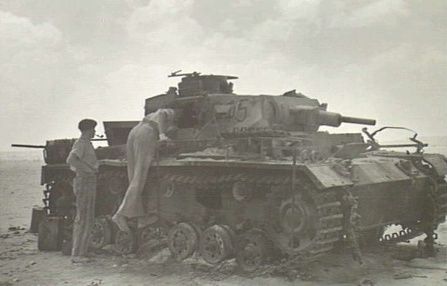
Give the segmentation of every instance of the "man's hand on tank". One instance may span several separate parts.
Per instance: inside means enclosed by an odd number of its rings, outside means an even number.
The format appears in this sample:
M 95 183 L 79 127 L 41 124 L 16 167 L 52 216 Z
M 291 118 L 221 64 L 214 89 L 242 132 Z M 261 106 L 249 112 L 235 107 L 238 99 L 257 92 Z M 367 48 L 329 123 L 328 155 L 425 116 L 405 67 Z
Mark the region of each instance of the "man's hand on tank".
M 159 136 L 159 141 L 161 142 L 165 142 L 170 141 L 172 140 L 163 133 L 162 132 Z
M 160 134 L 159 139 L 158 146 L 162 148 L 171 148 L 175 146 L 174 142 L 168 137 L 164 134 Z

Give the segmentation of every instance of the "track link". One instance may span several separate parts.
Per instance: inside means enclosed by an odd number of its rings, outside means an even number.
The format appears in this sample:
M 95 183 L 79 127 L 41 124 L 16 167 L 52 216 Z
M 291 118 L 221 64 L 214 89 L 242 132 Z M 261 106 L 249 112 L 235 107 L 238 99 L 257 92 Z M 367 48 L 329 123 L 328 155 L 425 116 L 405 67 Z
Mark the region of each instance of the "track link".
M 436 189 L 433 194 L 434 204 L 435 205 L 436 227 L 441 223 L 445 222 L 446 221 L 447 209 L 447 184 L 443 179 L 442 181 L 438 182 L 436 186 Z

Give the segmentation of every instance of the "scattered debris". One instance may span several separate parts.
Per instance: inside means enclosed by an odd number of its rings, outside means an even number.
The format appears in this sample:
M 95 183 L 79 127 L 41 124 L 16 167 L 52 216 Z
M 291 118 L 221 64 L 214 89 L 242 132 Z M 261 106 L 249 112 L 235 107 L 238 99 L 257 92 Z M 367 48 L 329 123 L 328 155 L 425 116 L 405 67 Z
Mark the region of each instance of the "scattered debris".
M 410 261 L 418 257 L 420 257 L 419 249 L 414 246 L 410 245 L 409 246 L 405 245 L 406 246 L 400 246 L 396 248 L 395 249 L 392 254 L 391 257 L 394 259 L 405 261 Z
M 375 284 L 371 279 L 365 278 L 366 279 L 362 279 L 359 283 L 358 286 L 374 286 Z
M 155 256 L 156 255 L 167 246 L 167 240 L 163 240 L 161 241 L 154 239 L 152 239 L 140 246 L 138 250 L 137 251 L 137 257 L 140 258 L 151 258 Z
M 406 272 L 402 272 L 404 273 L 397 273 L 393 275 L 393 278 L 396 280 L 404 279 L 415 278 L 428 278 L 428 276 L 424 275 L 419 275 Z
M 316 277 L 306 272 L 303 272 L 303 271 L 299 273 L 299 276 L 300 280 L 305 281 L 316 281 L 317 279 Z
M 211 267 L 207 265 L 203 264 L 196 263 L 198 264 L 192 264 L 191 267 L 194 271 L 206 272 L 210 272 L 210 269 Z
M 290 269 L 290 270 L 286 272 L 286 276 L 288 281 L 293 281 L 297 279 L 298 277 L 298 271 L 294 269 Z
M 73 257 L 71 260 L 71 261 L 73 264 L 82 263 L 89 263 L 94 261 L 95 260 L 88 257 Z
M 393 275 L 393 277 L 395 280 L 408 279 L 413 277 L 412 274 L 408 273 L 397 273 Z
M 447 273 L 447 268 L 445 267 L 440 267 L 424 265 L 416 265 L 409 263 L 404 265 L 407 266 L 405 267 L 420 269 L 437 270 L 446 271 Z
M 20 226 L 11 226 L 7 229 L 10 231 L 16 231 L 25 230 L 25 228 Z
M 428 276 L 426 275 L 413 275 L 413 277 L 420 278 L 428 278 Z
M 86 285 L 89 286 L 98 286 L 102 284 L 102 279 L 95 279 L 95 280 L 91 282 L 88 284 Z

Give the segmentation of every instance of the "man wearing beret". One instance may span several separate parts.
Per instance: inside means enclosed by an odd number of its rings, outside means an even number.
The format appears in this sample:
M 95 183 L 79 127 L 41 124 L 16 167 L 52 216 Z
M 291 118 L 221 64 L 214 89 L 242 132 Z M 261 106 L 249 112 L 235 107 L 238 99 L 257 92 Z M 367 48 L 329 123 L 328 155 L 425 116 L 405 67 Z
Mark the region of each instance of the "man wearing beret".
M 95 133 L 96 121 L 89 119 L 84 119 L 79 122 L 78 127 L 81 132 L 80 138 L 75 142 L 67 159 L 67 162 L 72 170 L 76 173 L 73 183 L 73 188 L 76 199 L 76 217 L 74 222 L 73 233 L 72 262 L 80 262 L 86 260 L 89 243 L 91 229 L 94 223 L 94 219 L 96 188 L 96 175 L 98 171 L 98 162 L 96 157 L 94 148 L 90 140 L 94 137 Z

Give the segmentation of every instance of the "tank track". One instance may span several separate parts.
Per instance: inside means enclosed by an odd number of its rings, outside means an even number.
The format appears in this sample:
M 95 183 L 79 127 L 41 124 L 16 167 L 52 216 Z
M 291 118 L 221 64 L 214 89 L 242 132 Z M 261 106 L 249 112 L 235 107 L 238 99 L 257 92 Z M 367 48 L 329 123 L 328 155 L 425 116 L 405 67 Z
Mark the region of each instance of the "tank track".
M 294 262 L 305 262 L 314 260 L 328 253 L 334 249 L 334 244 L 342 239 L 345 225 L 342 204 L 337 198 L 336 191 L 325 191 L 321 193 L 314 193 L 313 196 L 318 212 L 318 220 L 319 228 L 312 244 L 305 251 L 295 254 L 293 258 Z
M 446 221 L 447 209 L 447 183 L 443 180 L 439 180 L 434 186 L 434 187 L 430 195 L 431 202 L 433 205 L 434 228 L 436 229 L 439 224 L 444 222 Z
M 433 179 L 433 186 L 430 191 L 428 195 L 430 203 L 431 209 L 431 213 L 428 214 L 428 217 L 431 217 L 433 228 L 435 231 L 440 224 L 446 221 L 447 209 L 447 183 L 443 180 L 438 180 L 437 182 Z M 385 243 L 395 243 L 404 242 L 413 239 L 425 233 L 419 224 L 412 225 L 404 226 L 403 225 L 403 229 L 398 232 L 387 234 L 380 238 L 380 242 Z M 437 237 L 435 234 L 435 239 Z
M 43 209 L 44 209 L 47 215 L 49 215 L 51 211 L 50 208 L 50 193 L 52 192 L 54 185 L 54 183 L 52 182 L 45 184 L 45 188 L 43 191 L 43 197 L 42 201 L 44 205 Z
M 397 232 L 392 233 L 383 235 L 379 240 L 379 242 L 384 243 L 393 243 L 406 242 L 423 234 L 423 231 L 422 231 L 415 227 L 407 227 Z
M 72 182 L 72 177 L 68 174 L 59 174 L 56 176 L 54 176 L 53 180 L 45 183 L 45 188 L 43 191 L 43 198 L 42 200 L 44 207 L 43 207 L 47 215 L 62 215 L 58 211 L 56 206 L 57 202 L 57 199 L 59 199 L 67 189 L 61 189 L 64 188 L 71 188 Z M 64 209 L 58 209 L 60 211 L 64 212 Z
M 334 249 L 334 244 L 342 239 L 345 225 L 342 204 L 338 198 L 337 190 L 326 190 L 319 192 L 307 183 L 305 188 L 309 191 L 317 211 L 316 214 L 317 227 L 316 234 L 310 245 L 304 249 L 293 253 L 286 247 L 282 247 L 273 241 L 276 248 L 279 248 L 283 254 L 289 256 L 288 262 L 300 262 L 311 261 L 328 253 Z M 253 174 L 229 173 L 221 175 L 216 175 L 208 173 L 200 173 L 190 174 L 179 171 L 170 170 L 161 173 L 160 180 L 180 184 L 195 185 L 202 188 L 207 186 L 224 185 L 230 185 L 237 182 L 241 182 L 272 187 L 282 187 L 291 188 L 292 179 L 290 175 L 284 174 L 264 175 L 266 174 Z M 300 179 L 299 183 L 301 187 L 304 181 Z M 265 232 L 269 233 L 269 229 Z

